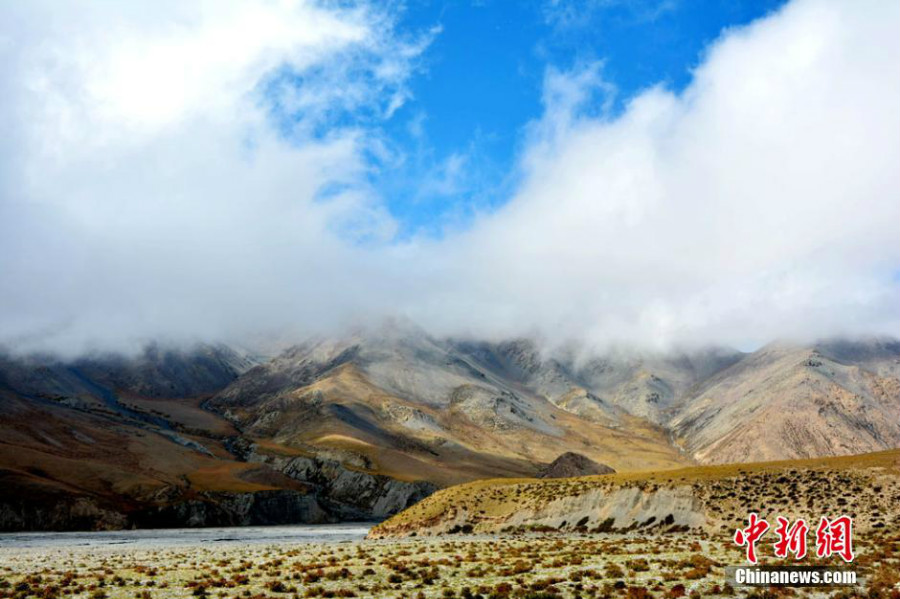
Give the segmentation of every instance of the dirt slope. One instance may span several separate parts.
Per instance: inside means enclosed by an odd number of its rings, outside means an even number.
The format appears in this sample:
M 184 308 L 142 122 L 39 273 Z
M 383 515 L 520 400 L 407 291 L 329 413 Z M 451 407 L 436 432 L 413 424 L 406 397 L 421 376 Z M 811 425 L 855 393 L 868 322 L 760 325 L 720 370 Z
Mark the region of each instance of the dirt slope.
M 435 535 L 463 532 L 490 533 L 535 530 L 579 530 L 605 532 L 641 530 L 645 532 L 692 528 L 714 531 L 733 529 L 741 525 L 751 511 L 771 520 L 780 515 L 817 522 L 820 517 L 850 513 L 859 531 L 885 527 L 900 528 L 900 449 L 860 456 L 720 466 L 704 466 L 661 472 L 617 474 L 571 479 L 508 479 L 479 481 L 442 490 L 371 530 L 371 538 Z

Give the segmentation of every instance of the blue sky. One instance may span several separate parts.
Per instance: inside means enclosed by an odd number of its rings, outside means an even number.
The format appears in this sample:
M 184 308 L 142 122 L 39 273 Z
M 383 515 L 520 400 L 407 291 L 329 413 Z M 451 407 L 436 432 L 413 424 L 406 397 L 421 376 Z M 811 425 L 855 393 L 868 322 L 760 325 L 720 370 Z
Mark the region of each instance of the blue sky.
M 782 0 L 613 0 L 544 2 L 411 0 L 400 14 L 399 29 L 411 37 L 438 27 L 438 32 L 422 56 L 420 66 L 409 84 L 412 96 L 383 126 L 389 143 L 404 156 L 402 164 L 384 164 L 373 177 L 374 185 L 401 226 L 400 237 L 417 234 L 441 235 L 443 226 L 464 225 L 474 210 L 488 210 L 507 200 L 515 181 L 515 165 L 525 126 L 542 114 L 541 93 L 546 69 L 567 70 L 588 62 L 602 61 L 602 78 L 616 89 L 612 99 L 601 93 L 591 100 L 596 111 L 608 100 L 615 115 L 635 93 L 658 83 L 678 92 L 686 86 L 706 47 L 726 28 L 743 25 L 780 7 Z

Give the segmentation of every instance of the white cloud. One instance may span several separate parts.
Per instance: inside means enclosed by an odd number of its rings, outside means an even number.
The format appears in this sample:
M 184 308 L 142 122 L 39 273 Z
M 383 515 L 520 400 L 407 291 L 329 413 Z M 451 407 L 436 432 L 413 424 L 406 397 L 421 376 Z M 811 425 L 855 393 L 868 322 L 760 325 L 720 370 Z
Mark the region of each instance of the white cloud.
M 681 343 L 720 342 L 749 346 L 779 337 L 900 331 L 900 245 L 896 235 L 900 214 L 900 55 L 900 7 L 891 3 L 799 0 L 773 16 L 728 33 L 710 49 L 688 89 L 679 96 L 659 87 L 638 94 L 619 117 L 580 115 L 579 100 L 600 84 L 596 67 L 548 75 L 547 113 L 536 127 L 524 158 L 525 182 L 510 203 L 440 251 L 461 256 L 448 290 L 417 318 L 437 319 L 463 296 L 471 330 L 508 334 L 534 326 L 551 337 L 581 337 L 593 342 Z M 457 327 L 458 315 L 447 319 L 447 330 Z
M 332 125 L 341 111 L 365 110 L 375 119 L 406 96 L 405 83 L 428 39 L 408 41 L 393 33 L 392 17 L 366 5 L 344 9 L 303 2 L 172 2 L 143 3 L 5 4 L 0 8 L 0 90 L 4 98 L 0 118 L 5 134 L 0 142 L 0 251 L 3 275 L 0 303 L 0 339 L 11 345 L 79 349 L 87 344 L 108 345 L 160 336 L 179 338 L 242 333 L 254 327 L 275 327 L 312 313 L 320 323 L 338 315 L 341 279 L 330 274 L 335 263 L 354 268 L 356 249 L 341 241 L 340 232 L 352 231 L 357 238 L 389 237 L 394 224 L 365 184 L 369 146 L 377 141 L 363 124 Z M 269 105 L 290 90 L 303 99 L 299 106 L 281 106 L 281 117 L 297 124 L 294 130 L 277 132 Z M 274 72 L 293 78 L 294 86 L 266 87 Z M 321 190 L 341 189 L 320 200 Z
M 350 9 L 289 2 L 223 3 L 0 4 L 0 262 L 0 342 L 21 347 L 76 349 L 152 338 L 238 337 L 259 331 L 319 331 L 402 313 L 437 333 L 501 336 L 537 332 L 552 340 L 652 344 L 717 342 L 748 346 L 777 337 L 900 331 L 900 250 L 895 231 L 900 218 L 900 46 L 900 7 L 894 3 L 797 0 L 770 17 L 726 33 L 708 52 L 685 93 L 652 87 L 632 99 L 622 115 L 584 112 L 583 98 L 614 92 L 596 64 L 565 72 L 548 69 L 543 119 L 530 125 L 521 163 L 523 184 L 502 208 L 439 240 L 390 241 L 396 225 L 365 183 L 372 153 L 384 152 L 376 125 L 410 97 L 406 84 L 430 38 L 404 40 L 393 31 L 391 16 L 367 6 Z M 291 131 L 276 131 L 271 105 L 290 114 Z M 340 113 L 366 117 L 342 126 Z

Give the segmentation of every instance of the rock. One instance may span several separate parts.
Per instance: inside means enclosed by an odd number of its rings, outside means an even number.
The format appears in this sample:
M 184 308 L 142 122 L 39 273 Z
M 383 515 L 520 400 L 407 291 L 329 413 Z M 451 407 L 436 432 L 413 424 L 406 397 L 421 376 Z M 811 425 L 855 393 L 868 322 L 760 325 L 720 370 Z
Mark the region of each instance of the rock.
M 279 490 L 248 492 L 210 492 L 197 494 L 189 500 L 174 488 L 170 494 L 174 501 L 146 505 L 135 510 L 128 507 L 107 505 L 104 501 L 89 497 L 47 497 L 28 500 L 12 500 L 0 501 L 0 531 L 40 531 L 117 530 L 133 528 L 166 528 L 295 524 L 314 524 L 338 521 L 322 507 L 315 495 L 291 490 Z
M 316 495 L 328 512 L 340 520 L 380 520 L 399 512 L 433 493 L 437 487 L 425 481 L 406 482 L 386 476 L 348 468 L 338 461 L 320 457 L 296 457 L 290 458 L 254 453 L 249 453 L 248 461 L 262 463 L 296 480 L 313 485 L 316 489 Z
M 597 463 L 583 455 L 572 452 L 566 452 L 555 459 L 551 464 L 540 470 L 537 476 L 539 478 L 565 478 L 615 473 L 614 469 L 604 464 Z
M 132 515 L 130 519 L 132 525 L 139 528 L 162 527 L 198 527 L 294 524 L 298 523 L 313 524 L 335 521 L 322 507 L 314 495 L 288 490 L 273 490 L 248 493 L 219 492 L 215 493 L 203 493 L 200 498 L 146 509 Z
M 14 498 L 10 498 L 0 501 L 0 532 L 35 531 L 114 530 L 128 528 L 127 517 L 122 513 L 102 507 L 95 499 L 86 497 L 57 497 L 53 503 Z

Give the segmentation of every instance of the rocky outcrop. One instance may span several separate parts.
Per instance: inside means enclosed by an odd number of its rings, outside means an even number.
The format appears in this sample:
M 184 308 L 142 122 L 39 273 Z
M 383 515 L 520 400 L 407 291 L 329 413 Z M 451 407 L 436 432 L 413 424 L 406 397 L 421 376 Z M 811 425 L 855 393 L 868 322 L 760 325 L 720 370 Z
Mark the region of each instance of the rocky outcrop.
M 338 520 L 321 506 L 315 496 L 291 490 L 243 492 L 200 493 L 191 498 L 182 497 L 172 502 L 154 504 L 149 502 L 137 508 L 133 505 L 113 506 L 110 502 L 94 497 L 79 497 L 31 498 L 27 500 L 8 499 L 0 502 L 0 531 L 45 531 L 112 530 L 136 528 L 180 528 L 222 526 L 266 525 L 333 522 Z
M 274 490 L 249 493 L 205 493 L 196 499 L 144 509 L 130 516 L 129 521 L 134 527 L 147 528 L 270 525 L 303 523 L 310 524 L 333 522 L 337 519 L 325 510 L 314 495 L 288 490 Z
M 406 524 L 390 520 L 372 530 L 370 538 L 440 535 L 471 532 L 480 533 L 547 531 L 572 532 L 629 532 L 638 529 L 657 532 L 705 527 L 708 523 L 705 507 L 690 485 L 646 488 L 637 485 L 585 489 L 580 492 L 531 500 L 524 499 L 532 490 L 528 484 L 517 490 L 518 506 L 492 516 L 479 504 L 470 505 L 466 502 L 448 504 L 447 509 L 426 523 Z
M 506 522 L 509 528 L 525 527 L 548 528 L 559 530 L 591 530 L 605 532 L 632 530 L 638 528 L 701 527 L 707 520 L 701 503 L 689 485 L 667 488 L 642 489 L 635 486 L 626 486 L 612 490 L 594 489 L 582 494 L 559 498 L 537 508 L 518 511 Z
M 598 463 L 580 454 L 572 452 L 566 452 L 538 472 L 537 478 L 565 478 L 616 473 L 615 469 L 603 464 Z
M 342 520 L 380 520 L 399 512 L 433 493 L 436 489 L 436 485 L 423 481 L 407 482 L 349 467 L 336 460 L 318 457 L 284 457 L 261 454 L 251 450 L 247 455 L 248 461 L 262 463 L 296 480 L 313 485 L 317 496 L 331 515 Z
M 85 497 L 75 497 L 65 498 L 61 497 L 52 502 L 8 498 L 0 501 L 0 531 L 6 532 L 29 531 L 111 530 L 128 528 L 128 518 L 122 512 L 102 507 L 95 498 Z
M 437 487 L 424 481 L 408 482 L 354 468 L 337 460 L 320 457 L 282 457 L 256 453 L 254 444 L 241 441 L 232 444 L 233 449 L 244 448 L 244 459 L 264 465 L 260 472 L 279 473 L 304 484 L 296 484 L 297 489 L 286 488 L 248 492 L 216 491 L 198 491 L 182 486 L 167 486 L 146 497 L 83 495 L 74 496 L 13 481 L 16 494 L 0 492 L 0 531 L 114 530 L 118 529 L 296 524 L 311 524 L 344 521 L 378 521 L 394 515 L 433 493 Z

